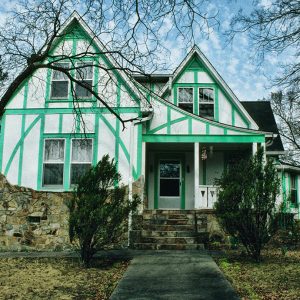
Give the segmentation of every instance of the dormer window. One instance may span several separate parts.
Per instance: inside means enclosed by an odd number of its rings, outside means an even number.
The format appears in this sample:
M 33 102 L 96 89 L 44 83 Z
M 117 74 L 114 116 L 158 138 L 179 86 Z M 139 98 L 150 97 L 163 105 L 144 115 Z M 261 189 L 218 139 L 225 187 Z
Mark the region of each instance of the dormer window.
M 214 89 L 210 88 L 199 88 L 199 115 L 203 117 L 210 118 L 214 118 Z
M 193 113 L 193 88 L 191 87 L 182 87 L 178 88 L 178 106 L 183 109 L 191 113 Z

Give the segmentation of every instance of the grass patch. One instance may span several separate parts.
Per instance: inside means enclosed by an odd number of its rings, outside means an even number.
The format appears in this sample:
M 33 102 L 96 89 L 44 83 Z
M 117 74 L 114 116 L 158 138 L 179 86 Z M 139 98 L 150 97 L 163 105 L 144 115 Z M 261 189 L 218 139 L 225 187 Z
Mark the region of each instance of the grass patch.
M 249 299 L 254 300 L 259 299 L 268 300 L 281 299 L 296 300 L 300 299 L 300 286 L 299 282 L 300 274 L 300 251 L 289 251 L 283 256 L 281 250 L 269 250 L 263 252 L 263 260 L 261 263 L 257 263 L 245 256 L 240 255 L 237 251 L 229 251 L 223 256 L 214 258 L 221 269 L 237 291 L 242 299 Z
M 108 299 L 127 268 L 129 262 L 124 260 L 120 261 L 100 260 L 94 259 L 92 268 L 84 269 L 81 267 L 78 259 L 44 258 L 8 258 L 6 259 L 0 259 L 0 281 L 1 299 L 29 299 L 33 300 L 38 299 L 98 299 L 96 300 Z

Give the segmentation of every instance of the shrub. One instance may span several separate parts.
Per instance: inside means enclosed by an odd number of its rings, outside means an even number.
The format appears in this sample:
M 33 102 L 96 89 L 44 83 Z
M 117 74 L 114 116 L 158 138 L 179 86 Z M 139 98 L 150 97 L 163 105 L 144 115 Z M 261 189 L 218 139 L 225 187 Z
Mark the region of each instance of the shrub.
M 271 160 L 264 163 L 263 158 L 263 150 L 260 149 L 255 156 L 242 160 L 224 171 L 220 179 L 216 180 L 216 184 L 220 186 L 218 200 L 215 204 L 216 213 L 218 220 L 223 227 L 230 235 L 239 239 L 246 249 L 247 253 L 257 261 L 259 261 L 262 248 L 270 239 L 275 232 L 274 227 L 274 220 L 276 212 L 275 207 L 276 197 L 279 191 L 279 180 L 274 166 Z
M 70 212 L 69 225 L 69 234 L 71 242 L 77 241 L 79 243 L 81 259 L 85 267 L 89 267 L 91 259 L 96 252 L 117 241 L 122 233 L 122 227 L 130 212 L 136 209 L 139 200 L 136 195 L 131 203 L 125 196 L 126 192 L 125 187 L 118 187 L 117 185 L 122 177 L 118 174 L 114 160 L 110 160 L 108 155 L 105 155 L 96 166 L 92 167 L 79 181 L 78 185 L 74 192 L 74 196 L 69 205 Z

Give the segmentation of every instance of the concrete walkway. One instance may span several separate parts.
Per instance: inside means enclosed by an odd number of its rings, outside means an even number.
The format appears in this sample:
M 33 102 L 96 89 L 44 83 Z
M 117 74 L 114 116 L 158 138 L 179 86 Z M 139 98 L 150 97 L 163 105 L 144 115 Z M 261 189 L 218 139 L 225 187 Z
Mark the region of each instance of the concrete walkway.
M 216 264 L 211 257 L 203 251 L 148 251 L 144 251 L 143 254 L 136 255 L 131 262 L 129 267 L 110 298 L 111 300 L 128 299 L 137 299 L 141 300 L 148 299 L 182 299 L 187 300 L 192 299 L 221 300 L 225 299 L 236 300 L 239 298 Z

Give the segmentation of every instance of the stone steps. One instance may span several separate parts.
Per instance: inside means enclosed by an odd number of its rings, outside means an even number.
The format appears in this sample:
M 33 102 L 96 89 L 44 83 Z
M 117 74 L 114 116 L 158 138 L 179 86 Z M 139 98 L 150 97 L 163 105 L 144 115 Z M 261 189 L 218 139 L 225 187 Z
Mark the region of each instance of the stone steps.
M 196 235 L 196 233 L 192 231 L 175 230 L 171 231 L 172 230 L 167 231 L 151 230 L 142 230 L 142 232 L 141 233 L 143 237 L 195 237 Z
M 131 246 L 136 249 L 167 250 L 195 250 L 204 248 L 201 237 L 206 235 L 207 229 L 207 217 L 204 215 L 191 210 L 145 210 L 142 215 L 137 218 L 139 224 L 134 224 L 134 229 L 131 233 L 132 240 Z
M 146 250 L 202 250 L 204 249 L 204 245 L 202 244 L 167 244 L 147 243 L 134 243 L 134 247 L 135 249 Z

